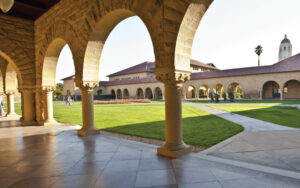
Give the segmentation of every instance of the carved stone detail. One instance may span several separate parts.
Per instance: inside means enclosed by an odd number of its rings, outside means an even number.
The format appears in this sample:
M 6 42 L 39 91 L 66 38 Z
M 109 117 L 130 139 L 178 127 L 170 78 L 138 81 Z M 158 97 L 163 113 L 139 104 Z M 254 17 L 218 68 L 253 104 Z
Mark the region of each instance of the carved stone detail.
M 75 84 L 83 91 L 85 91 L 94 90 L 97 86 L 98 88 L 99 83 L 98 81 L 81 81 L 78 83 Z
M 160 71 L 156 69 L 157 70 L 154 70 L 156 77 L 156 79 L 164 83 L 165 84 L 181 84 L 189 80 L 190 80 L 190 72 L 182 71 L 164 71 Z
M 43 92 L 46 93 L 55 91 L 56 87 L 54 86 L 43 86 L 42 89 Z

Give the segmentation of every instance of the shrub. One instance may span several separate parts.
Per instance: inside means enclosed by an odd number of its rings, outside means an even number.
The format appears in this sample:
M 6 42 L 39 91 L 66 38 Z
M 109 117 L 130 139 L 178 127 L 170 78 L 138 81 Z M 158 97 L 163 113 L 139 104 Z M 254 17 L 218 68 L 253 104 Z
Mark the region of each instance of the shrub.
M 151 100 L 147 99 L 115 99 L 117 100 L 103 101 L 94 101 L 94 104 L 123 104 L 138 103 L 151 103 Z

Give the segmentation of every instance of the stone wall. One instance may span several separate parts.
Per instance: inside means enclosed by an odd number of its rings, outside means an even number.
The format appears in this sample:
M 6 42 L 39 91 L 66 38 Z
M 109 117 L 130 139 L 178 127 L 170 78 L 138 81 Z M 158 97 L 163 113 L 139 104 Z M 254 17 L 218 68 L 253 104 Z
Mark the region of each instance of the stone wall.
M 36 76 L 35 67 L 35 59 L 34 36 L 34 22 L 26 20 L 0 14 L 0 56 L 13 65 L 18 75 L 19 82 L 19 86 L 23 88 L 35 88 L 36 81 L 35 76 Z

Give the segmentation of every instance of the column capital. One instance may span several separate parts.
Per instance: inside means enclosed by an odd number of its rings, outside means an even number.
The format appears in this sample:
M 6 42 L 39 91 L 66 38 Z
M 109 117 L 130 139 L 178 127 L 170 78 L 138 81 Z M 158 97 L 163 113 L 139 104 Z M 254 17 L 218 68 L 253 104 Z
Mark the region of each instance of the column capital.
M 13 95 L 17 92 L 14 90 L 9 90 L 4 92 L 6 93 L 4 94 L 9 95 Z
M 156 79 L 164 83 L 164 84 L 173 85 L 182 84 L 187 81 L 191 79 L 190 78 L 191 73 L 187 71 L 173 70 L 165 70 L 160 68 L 158 69 L 154 69 L 155 75 L 156 75 Z
M 77 81 L 76 85 L 82 90 L 86 90 L 86 91 L 90 90 L 94 90 L 97 86 L 98 88 L 99 82 L 100 81 L 81 81 L 78 83 Z
M 56 87 L 54 86 L 42 86 L 42 91 L 45 93 L 51 92 L 55 91 Z

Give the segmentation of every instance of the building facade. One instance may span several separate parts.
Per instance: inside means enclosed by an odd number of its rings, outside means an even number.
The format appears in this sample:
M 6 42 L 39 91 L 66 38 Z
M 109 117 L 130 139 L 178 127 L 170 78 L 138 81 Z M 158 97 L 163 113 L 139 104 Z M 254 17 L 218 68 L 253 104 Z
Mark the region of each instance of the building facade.
M 217 69 L 213 64 L 205 64 L 195 60 L 191 60 L 190 67 L 191 75 L 191 79 L 183 84 L 182 94 L 182 98 L 189 99 L 208 98 L 210 92 L 214 93 L 219 92 L 222 99 L 223 93 L 227 94 L 232 91 L 237 98 L 238 89 L 243 93 L 239 97 L 247 99 L 300 99 L 300 53 L 292 57 L 292 44 L 285 34 L 285 37 L 280 44 L 279 59 L 280 61 L 272 65 L 221 70 Z M 131 98 L 142 99 L 147 98 L 153 100 L 159 100 L 164 98 L 164 85 L 156 79 L 153 69 L 155 68 L 155 63 L 151 62 L 145 62 L 109 75 L 109 81 L 103 81 L 99 83 L 99 87 L 95 89 L 94 96 L 109 95 L 114 99 L 127 99 Z M 71 84 L 75 89 L 74 75 L 64 79 L 64 87 L 68 88 Z M 72 96 L 74 92 L 71 88 Z

